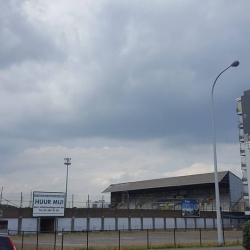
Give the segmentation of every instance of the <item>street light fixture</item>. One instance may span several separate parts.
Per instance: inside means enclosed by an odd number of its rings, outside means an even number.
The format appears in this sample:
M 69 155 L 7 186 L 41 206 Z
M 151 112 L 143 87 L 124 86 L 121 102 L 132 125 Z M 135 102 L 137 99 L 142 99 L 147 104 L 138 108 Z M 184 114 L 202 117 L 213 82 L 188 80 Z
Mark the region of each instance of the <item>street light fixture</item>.
M 67 193 L 68 179 L 68 166 L 71 165 L 71 158 L 64 158 L 64 162 L 65 160 L 64 164 L 67 165 L 67 169 L 66 180 L 66 189 L 65 204 L 64 205 L 66 209 L 67 203 Z
M 218 246 L 221 247 L 223 246 L 222 227 L 221 216 L 220 204 L 219 189 L 218 177 L 217 164 L 216 144 L 215 126 L 214 123 L 214 107 L 213 94 L 215 85 L 217 80 L 220 76 L 223 73 L 231 67 L 236 67 L 239 65 L 239 61 L 234 61 L 233 63 L 219 74 L 215 80 L 213 85 L 212 88 L 211 96 L 212 102 L 212 123 L 213 143 L 213 148 L 214 164 L 215 184 L 216 202 L 216 206 L 217 224 L 218 242 Z

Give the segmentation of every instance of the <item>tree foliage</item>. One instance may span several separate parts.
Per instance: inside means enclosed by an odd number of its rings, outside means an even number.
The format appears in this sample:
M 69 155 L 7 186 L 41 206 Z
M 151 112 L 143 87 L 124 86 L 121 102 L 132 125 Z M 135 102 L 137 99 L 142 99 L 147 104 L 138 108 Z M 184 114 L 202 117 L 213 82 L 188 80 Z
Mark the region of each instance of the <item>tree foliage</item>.
M 250 220 L 248 220 L 245 224 L 243 228 L 243 246 L 246 250 L 250 250 Z

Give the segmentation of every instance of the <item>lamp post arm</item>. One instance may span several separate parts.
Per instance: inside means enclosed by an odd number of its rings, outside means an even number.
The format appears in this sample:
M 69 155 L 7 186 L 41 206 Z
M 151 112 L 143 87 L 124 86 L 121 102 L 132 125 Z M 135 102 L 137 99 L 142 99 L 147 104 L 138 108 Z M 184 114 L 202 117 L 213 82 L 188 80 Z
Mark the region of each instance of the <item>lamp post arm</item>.
M 228 67 L 219 74 L 215 80 L 213 85 L 212 88 L 211 94 L 212 98 L 212 103 L 213 101 L 213 96 L 214 88 L 218 78 L 219 78 L 221 74 L 222 74 L 231 67 L 233 66 L 231 65 Z
M 218 78 L 227 70 L 231 67 L 233 66 L 231 65 L 228 67 L 219 74 L 216 78 L 213 84 L 211 93 L 212 107 L 212 127 L 213 139 L 213 143 L 214 159 L 214 165 L 217 172 L 217 163 L 216 146 L 216 136 L 215 132 L 214 117 L 214 102 L 213 98 L 214 88 Z M 215 175 L 215 179 L 217 179 L 216 177 Z

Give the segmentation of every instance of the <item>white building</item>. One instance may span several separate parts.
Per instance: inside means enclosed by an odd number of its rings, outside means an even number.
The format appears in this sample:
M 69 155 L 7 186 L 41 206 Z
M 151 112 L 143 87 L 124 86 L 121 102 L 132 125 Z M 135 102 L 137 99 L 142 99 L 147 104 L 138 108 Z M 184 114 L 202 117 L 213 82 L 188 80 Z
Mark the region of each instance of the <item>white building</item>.
M 238 126 L 239 130 L 240 154 L 241 158 L 242 179 L 244 187 L 244 197 L 247 201 L 247 205 L 245 209 L 245 213 L 246 215 L 250 215 L 250 201 L 249 197 L 250 191 L 250 182 L 249 184 L 250 178 L 250 90 L 246 91 L 244 91 L 244 95 L 237 99 L 237 111 L 239 122 Z

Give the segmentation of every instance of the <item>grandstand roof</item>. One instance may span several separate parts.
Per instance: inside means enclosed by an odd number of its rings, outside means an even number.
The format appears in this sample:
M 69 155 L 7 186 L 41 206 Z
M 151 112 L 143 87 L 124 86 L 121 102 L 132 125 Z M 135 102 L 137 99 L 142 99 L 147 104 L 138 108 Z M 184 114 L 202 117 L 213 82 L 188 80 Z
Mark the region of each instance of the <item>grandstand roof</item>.
M 133 182 L 122 183 L 116 184 L 112 184 L 107 188 L 102 193 L 113 192 L 130 191 L 135 190 L 139 190 L 155 188 L 170 187 L 191 185 L 204 184 L 214 183 L 214 172 L 210 173 L 191 175 L 165 178 L 149 180 Z M 222 172 L 218 172 L 218 180 L 219 182 L 231 171 L 224 171 Z

